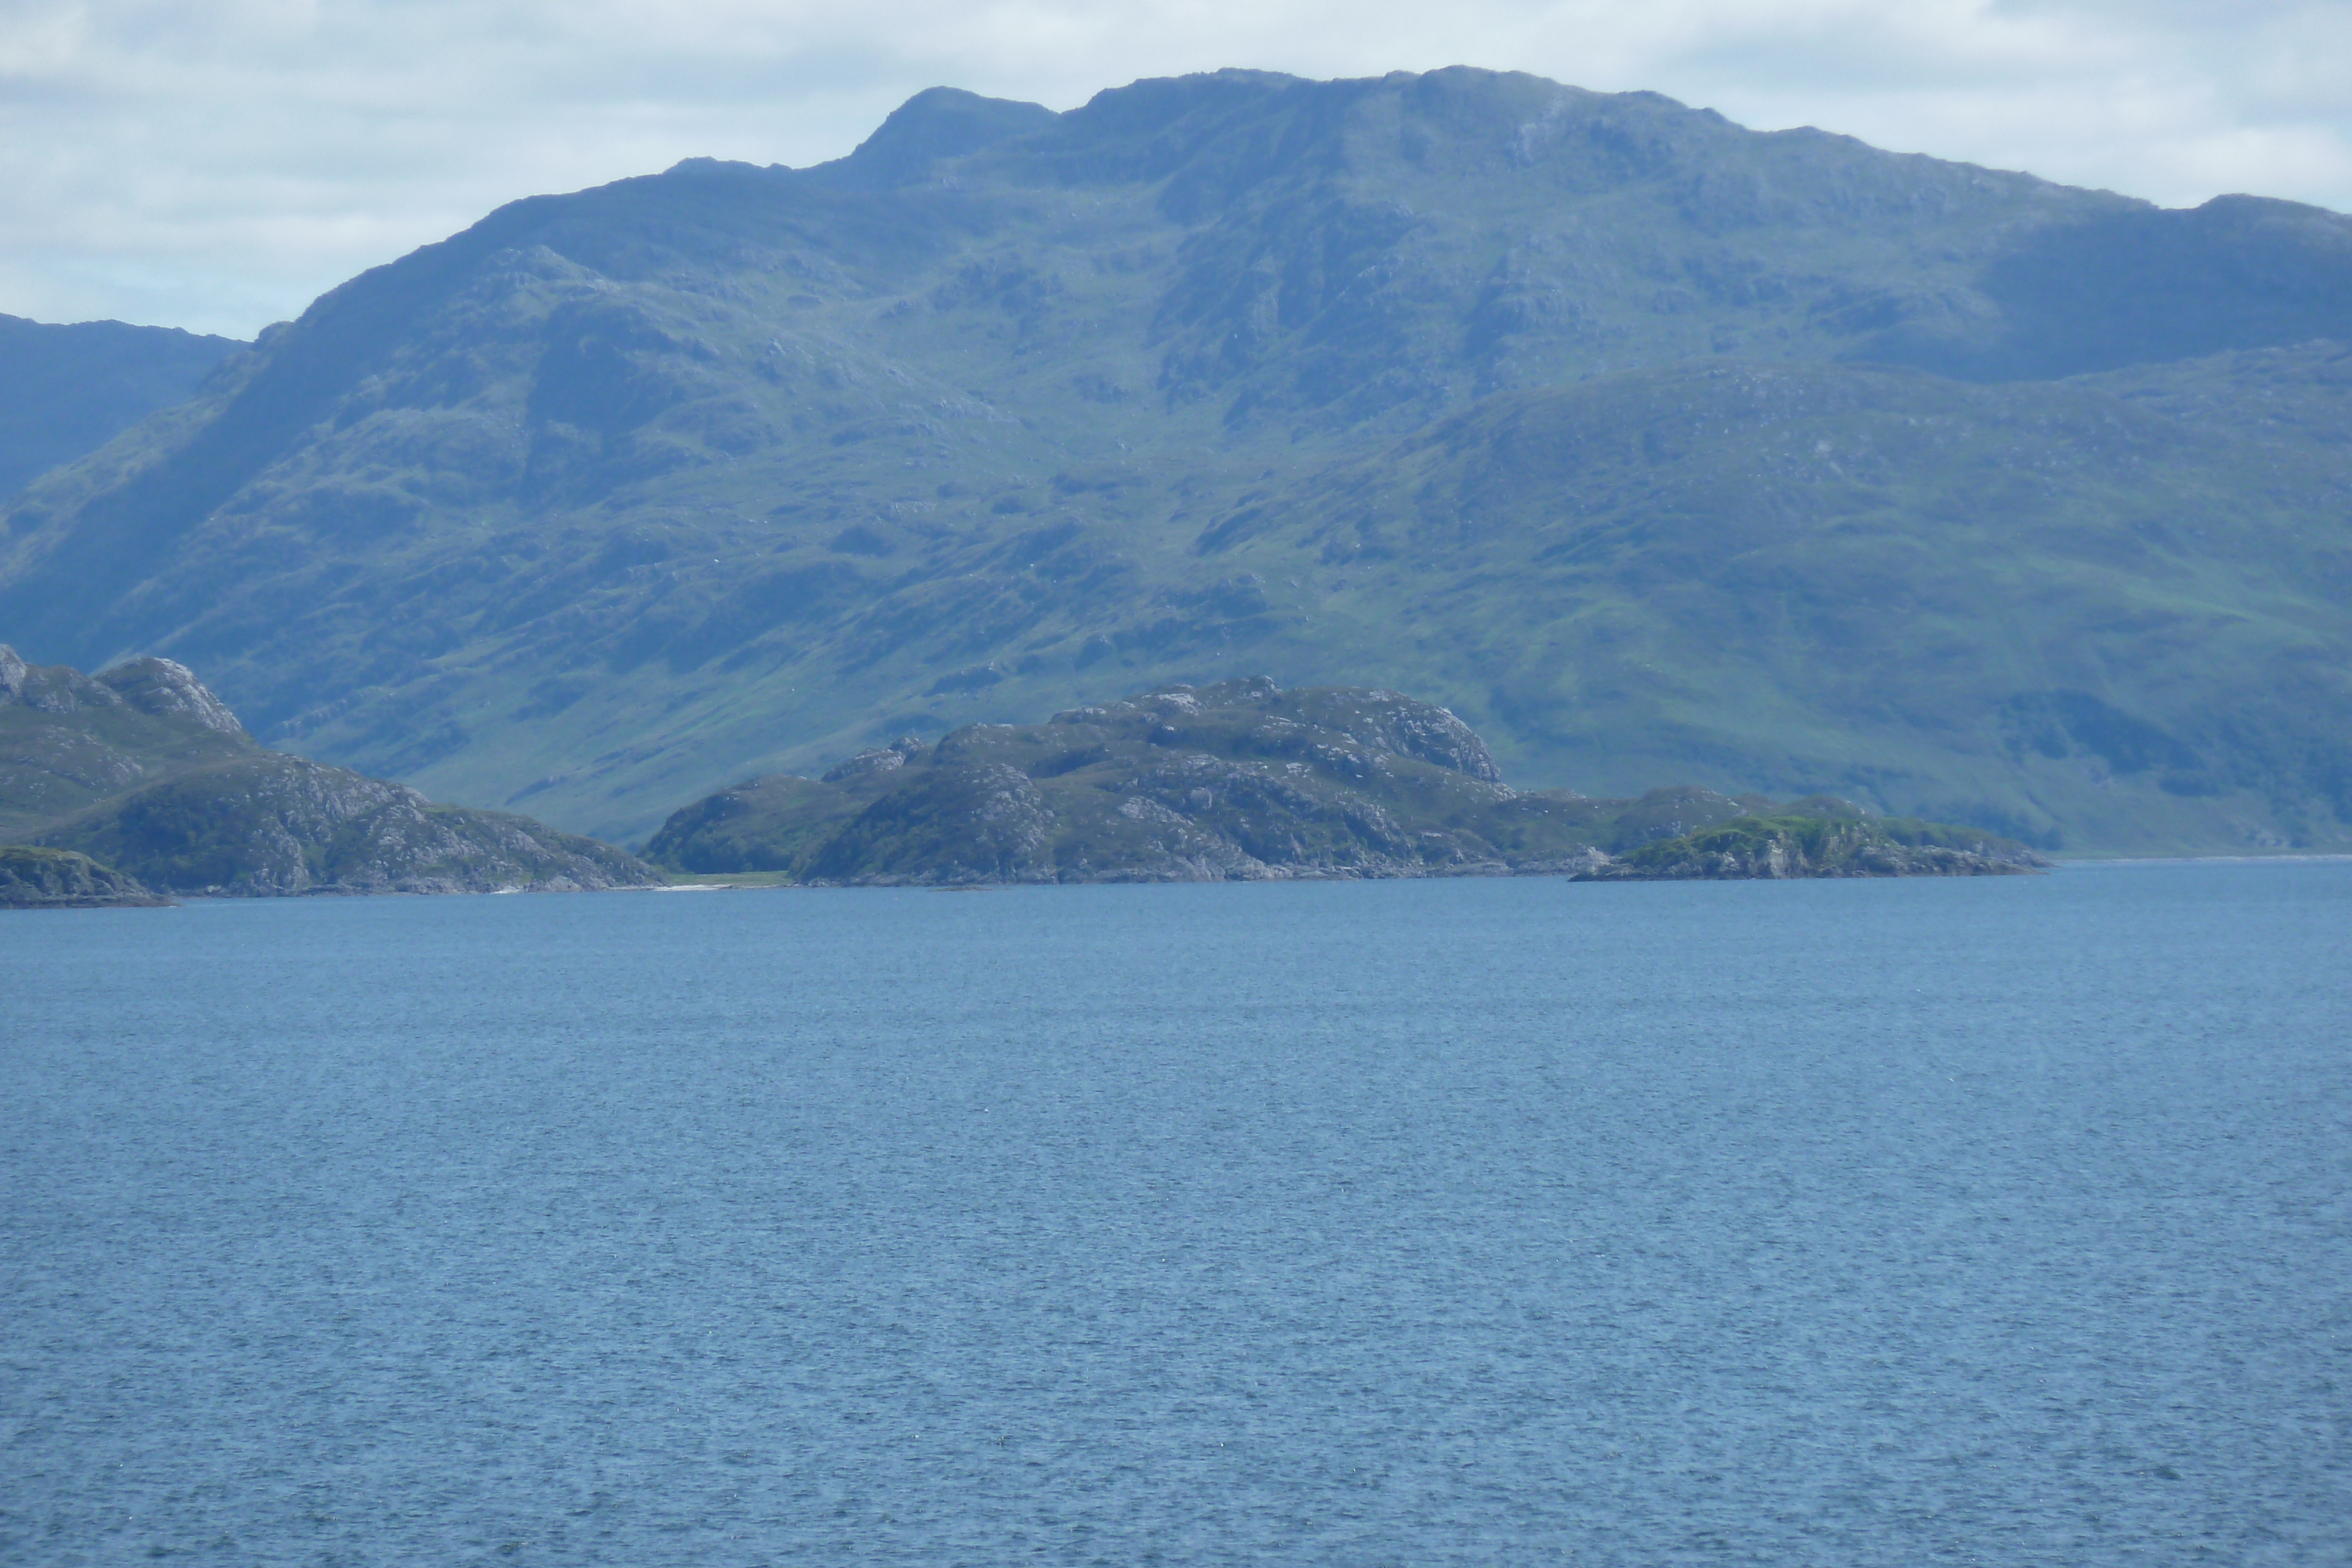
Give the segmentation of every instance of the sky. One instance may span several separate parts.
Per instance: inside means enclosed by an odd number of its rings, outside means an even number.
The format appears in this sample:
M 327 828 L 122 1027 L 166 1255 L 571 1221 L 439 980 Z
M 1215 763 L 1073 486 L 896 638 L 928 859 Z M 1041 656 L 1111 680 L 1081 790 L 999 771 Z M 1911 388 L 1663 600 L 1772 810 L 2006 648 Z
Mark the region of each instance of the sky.
M 1328 78 L 1464 64 L 1532 72 L 1597 90 L 1654 89 L 1759 130 L 1812 124 L 1891 149 L 2030 172 L 2179 206 L 2246 191 L 2352 211 L 2352 0 L 1234 0 L 1125 5 L 1092 0 L 0 0 L 0 312 L 46 320 L 116 319 L 248 337 L 352 274 L 460 229 L 506 200 L 657 171 L 690 155 L 803 165 L 846 153 L 896 105 L 923 88 L 942 84 L 1067 109 L 1136 78 L 1239 66 Z

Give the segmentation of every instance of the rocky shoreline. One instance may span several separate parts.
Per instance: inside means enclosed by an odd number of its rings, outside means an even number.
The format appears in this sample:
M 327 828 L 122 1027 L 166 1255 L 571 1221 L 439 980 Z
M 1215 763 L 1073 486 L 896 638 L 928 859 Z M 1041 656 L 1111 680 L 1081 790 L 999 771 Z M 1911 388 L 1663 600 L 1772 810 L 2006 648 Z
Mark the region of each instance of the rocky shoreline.
M 0 909 L 119 908 L 168 906 L 173 903 L 129 876 L 73 852 L 19 845 L 0 845 Z
M 1784 802 L 1682 785 L 1618 800 L 1508 787 L 1481 738 L 1450 711 L 1382 688 L 1283 688 L 1268 677 L 1157 688 L 1116 703 L 1062 711 L 1042 725 L 970 725 L 929 744 L 912 736 L 858 753 L 816 779 L 780 774 L 747 780 L 674 812 L 640 857 L 520 816 L 434 803 L 407 787 L 260 747 L 191 672 L 164 659 L 140 659 L 90 676 L 62 667 L 34 667 L 0 647 L 0 837 L 25 843 L 5 891 L 11 907 L 92 907 L 207 897 L 603 890 L 665 885 L 671 875 L 759 874 L 802 885 L 887 887 L 1544 875 L 1590 881 L 2014 874 L 2048 864 L 2026 847 L 1980 831 L 1881 817 L 1826 795 Z

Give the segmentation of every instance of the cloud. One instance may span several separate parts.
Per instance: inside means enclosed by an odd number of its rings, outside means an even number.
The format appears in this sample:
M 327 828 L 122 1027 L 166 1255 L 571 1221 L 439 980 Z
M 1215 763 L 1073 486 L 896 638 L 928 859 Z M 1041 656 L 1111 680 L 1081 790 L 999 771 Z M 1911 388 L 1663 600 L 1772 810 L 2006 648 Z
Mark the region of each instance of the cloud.
M 2008 167 L 2185 205 L 2234 189 L 2352 209 L 2352 8 L 2329 0 L 1181 0 L 1131 5 L 1088 0 L 869 0 L 856 7 L 797 0 L 224 0 L 199 7 L 146 0 L 13 0 L 0 10 L 0 173 L 13 197 L 0 218 L 0 310 L 47 319 L 115 317 L 247 335 L 356 271 L 457 230 L 503 201 L 656 170 L 692 154 L 803 164 L 842 154 L 912 91 L 941 82 L 1066 108 L 1133 78 L 1241 64 L 1327 78 L 1461 63 L 1523 69 L 1599 89 L 1654 89 L 1761 129 L 1813 123 L 1890 148 Z

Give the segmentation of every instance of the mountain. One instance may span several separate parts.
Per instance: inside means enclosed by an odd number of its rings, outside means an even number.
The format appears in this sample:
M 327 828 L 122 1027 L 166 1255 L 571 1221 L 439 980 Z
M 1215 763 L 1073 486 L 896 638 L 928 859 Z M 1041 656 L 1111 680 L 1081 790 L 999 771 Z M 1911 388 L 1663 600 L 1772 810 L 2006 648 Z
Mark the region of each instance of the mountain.
M 258 747 L 232 713 L 181 664 L 142 658 L 89 676 L 65 666 L 30 667 L 10 648 L 0 645 L 0 839 L 28 841 L 5 850 L 17 903 L 154 902 L 147 889 L 230 895 L 339 893 L 572 890 L 657 884 L 660 875 L 618 850 L 515 816 L 434 804 L 408 788 Z
M 804 171 L 707 162 L 501 209 L 464 233 L 355 278 L 222 368 L 197 397 L 29 488 L 0 523 L 0 631 L 48 656 L 90 666 L 148 652 L 201 664 L 274 744 L 602 833 L 635 837 L 730 779 L 822 768 L 877 742 L 1265 670 L 1289 685 L 1371 684 L 1437 696 L 1486 734 L 1514 777 L 1615 796 L 1681 777 L 1728 794 L 1823 791 L 2077 851 L 2352 845 L 2351 219 L 2245 196 L 2180 212 L 1801 131 L 1759 134 L 1650 94 L 1599 95 L 1524 76 L 1453 70 L 1331 83 L 1241 71 L 1130 85 L 1063 115 L 938 89 L 909 100 L 849 158 Z
M 1843 802 L 1729 800 L 1705 789 L 1661 789 L 1634 800 L 1592 800 L 1572 793 L 1511 790 L 1479 737 L 1450 712 L 1385 689 L 1286 689 L 1262 676 L 1196 689 L 1183 685 L 1055 715 L 1045 725 L 963 727 L 929 747 L 912 737 L 856 755 L 817 779 L 782 775 L 748 781 L 675 812 L 647 848 L 652 858 L 689 873 L 782 872 L 798 883 L 870 885 L 1255 880 L 1545 873 L 1591 878 L 2011 873 L 2045 864 L 2018 844 L 1977 831 L 1868 820 Z
M 247 346 L 233 340 L 110 321 L 55 325 L 0 314 L 0 497 L 12 496 L 35 476 L 89 454 L 159 410 L 186 401 L 223 361 Z

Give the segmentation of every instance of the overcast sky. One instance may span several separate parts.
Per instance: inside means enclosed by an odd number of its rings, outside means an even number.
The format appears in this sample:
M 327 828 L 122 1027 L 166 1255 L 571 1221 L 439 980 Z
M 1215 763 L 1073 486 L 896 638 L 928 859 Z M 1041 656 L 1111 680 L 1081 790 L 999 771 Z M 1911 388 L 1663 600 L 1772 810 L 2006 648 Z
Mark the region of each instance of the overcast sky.
M 1463 64 L 1526 70 L 1605 91 L 1648 88 L 1760 129 L 1813 123 L 1889 148 L 2018 169 L 2181 206 L 2240 190 L 2352 209 L 2352 4 L 2345 0 L 1194 0 L 1129 5 L 1074 0 L 0 0 L 0 311 L 49 321 L 112 318 L 247 336 L 353 273 L 462 227 L 505 200 L 658 170 L 692 154 L 801 165 L 841 155 L 914 90 L 941 83 L 1066 109 L 1134 78 L 1240 65 L 1327 78 Z

